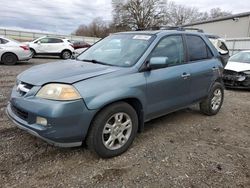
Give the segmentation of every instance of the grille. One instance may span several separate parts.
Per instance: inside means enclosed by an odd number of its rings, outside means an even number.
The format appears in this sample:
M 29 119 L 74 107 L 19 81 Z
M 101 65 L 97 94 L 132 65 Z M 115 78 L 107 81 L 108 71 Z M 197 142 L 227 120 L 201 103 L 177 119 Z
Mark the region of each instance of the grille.
M 30 90 L 33 86 L 33 85 L 26 83 L 22 82 L 18 84 L 16 89 L 18 93 L 22 96 L 23 96 L 30 91 Z
M 237 72 L 230 70 L 224 70 L 223 74 L 226 75 L 238 75 L 238 72 Z
M 20 118 L 24 120 L 27 120 L 28 118 L 28 113 L 18 108 L 13 105 L 11 105 L 11 108 L 14 113 Z

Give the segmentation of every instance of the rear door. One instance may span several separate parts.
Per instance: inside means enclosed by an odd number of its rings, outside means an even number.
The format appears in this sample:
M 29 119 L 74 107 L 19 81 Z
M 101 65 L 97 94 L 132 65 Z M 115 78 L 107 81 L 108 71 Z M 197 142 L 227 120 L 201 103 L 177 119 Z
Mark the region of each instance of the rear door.
M 191 74 L 190 99 L 194 102 L 195 102 L 207 96 L 208 92 L 209 89 L 214 78 L 215 72 L 218 72 L 218 66 L 216 63 L 217 59 L 213 56 L 211 51 L 210 49 L 202 37 L 197 35 L 189 35 L 187 34 L 185 38 L 186 38 L 186 42 L 188 53 L 188 62 L 191 66 L 190 72 Z
M 54 38 L 49 38 L 48 48 L 48 52 L 51 53 L 61 53 L 62 49 L 63 50 L 62 48 L 64 47 L 64 43 L 62 39 Z
M 149 58 L 156 57 L 167 57 L 169 61 L 167 67 L 158 69 L 152 70 L 145 72 L 145 75 L 147 83 L 147 106 L 146 119 L 151 119 L 177 109 L 181 107 L 186 106 L 189 102 L 190 78 L 189 80 L 190 72 L 188 65 L 185 61 L 185 52 L 184 48 L 182 35 L 173 35 L 165 37 L 161 40 L 152 52 Z

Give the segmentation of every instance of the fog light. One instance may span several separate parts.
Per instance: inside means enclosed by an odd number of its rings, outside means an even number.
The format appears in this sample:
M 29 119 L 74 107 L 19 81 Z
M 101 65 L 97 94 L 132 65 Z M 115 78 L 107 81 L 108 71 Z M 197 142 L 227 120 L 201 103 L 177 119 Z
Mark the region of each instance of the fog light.
M 36 119 L 36 124 L 43 125 L 43 126 L 47 126 L 47 119 L 42 117 L 39 117 L 39 115 Z

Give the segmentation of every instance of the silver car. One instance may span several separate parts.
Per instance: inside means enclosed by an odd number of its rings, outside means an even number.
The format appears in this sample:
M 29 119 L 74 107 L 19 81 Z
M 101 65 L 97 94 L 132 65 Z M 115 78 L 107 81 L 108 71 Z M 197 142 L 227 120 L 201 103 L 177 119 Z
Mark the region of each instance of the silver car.
M 25 45 L 19 42 L 12 39 L 9 39 L 5 37 L 1 37 L 0 35 L 0 62 L 7 65 L 13 65 L 17 63 L 17 61 L 21 61 L 28 60 L 32 57 L 32 53 L 27 45 Z

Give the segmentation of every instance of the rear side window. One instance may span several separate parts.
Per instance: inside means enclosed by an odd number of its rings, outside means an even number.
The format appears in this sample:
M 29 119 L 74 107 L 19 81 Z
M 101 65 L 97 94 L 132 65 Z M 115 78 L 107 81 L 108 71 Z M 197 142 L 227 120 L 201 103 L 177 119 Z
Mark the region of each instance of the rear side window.
M 8 43 L 8 41 L 4 39 L 0 38 L 0 44 L 4 44 Z
M 63 40 L 55 38 L 50 38 L 49 41 L 49 43 L 62 43 L 63 41 Z
M 63 41 L 61 39 L 53 38 L 44 38 L 39 41 L 42 43 L 62 43 Z
M 196 61 L 205 59 L 209 59 L 212 58 L 212 54 L 210 50 L 206 44 L 201 37 L 192 35 L 188 35 L 186 36 L 188 52 L 190 62 L 191 61 Z

